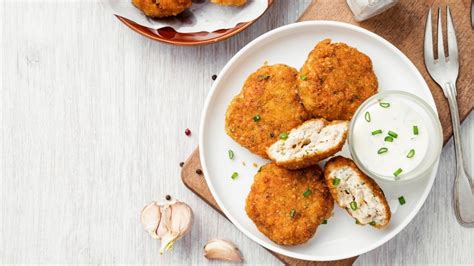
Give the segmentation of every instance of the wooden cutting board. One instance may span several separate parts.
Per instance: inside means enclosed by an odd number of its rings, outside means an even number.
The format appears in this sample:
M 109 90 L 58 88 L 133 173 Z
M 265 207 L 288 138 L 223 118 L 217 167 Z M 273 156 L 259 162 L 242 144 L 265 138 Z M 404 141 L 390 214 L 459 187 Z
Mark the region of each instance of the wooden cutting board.
M 347 6 L 345 0 L 314 0 L 298 21 L 317 20 L 335 20 L 354 24 L 367 29 L 380 35 L 392 43 L 408 56 L 420 71 L 428 84 L 435 100 L 443 129 L 445 144 L 452 134 L 451 122 L 448 104 L 442 91 L 430 78 L 424 66 L 423 59 L 423 39 L 425 20 L 428 8 L 435 3 L 449 3 L 453 16 L 460 52 L 460 75 L 457 83 L 459 108 L 461 120 L 464 120 L 473 108 L 473 92 L 472 88 L 473 74 L 473 61 L 474 33 L 470 25 L 470 0 L 437 1 L 433 0 L 402 0 L 393 8 L 367 21 L 358 23 L 354 20 L 351 12 Z M 196 173 L 196 169 L 201 169 L 198 148 L 187 159 L 182 169 L 181 176 L 184 184 L 218 212 L 224 215 L 217 204 L 210 191 L 203 176 Z M 316 265 L 345 266 L 352 265 L 357 257 L 350 258 L 343 260 L 328 262 L 317 262 L 298 260 L 268 250 L 275 256 L 287 265 Z

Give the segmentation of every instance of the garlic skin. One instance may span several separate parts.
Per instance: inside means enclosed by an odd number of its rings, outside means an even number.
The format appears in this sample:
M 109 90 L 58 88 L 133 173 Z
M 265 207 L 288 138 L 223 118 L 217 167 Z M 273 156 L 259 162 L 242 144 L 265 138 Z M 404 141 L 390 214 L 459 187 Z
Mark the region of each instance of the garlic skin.
M 209 241 L 204 247 L 204 256 L 208 259 L 213 259 L 230 261 L 235 262 L 243 262 L 242 256 L 238 248 L 231 242 L 226 240 L 218 239 L 214 239 Z
M 155 204 L 155 202 L 152 202 L 144 207 L 141 212 L 141 222 L 145 228 L 145 229 L 153 238 L 158 239 L 159 239 L 158 234 L 157 236 L 156 231 L 159 225 L 159 223 L 161 219 L 161 213 L 159 205 Z
M 161 240 L 160 254 L 163 254 L 166 250 L 171 250 L 175 242 L 181 238 L 190 231 L 193 223 L 194 217 L 192 210 L 188 205 L 180 201 L 176 200 L 164 203 L 152 202 L 144 207 L 141 213 L 141 222 L 146 230 L 153 238 Z

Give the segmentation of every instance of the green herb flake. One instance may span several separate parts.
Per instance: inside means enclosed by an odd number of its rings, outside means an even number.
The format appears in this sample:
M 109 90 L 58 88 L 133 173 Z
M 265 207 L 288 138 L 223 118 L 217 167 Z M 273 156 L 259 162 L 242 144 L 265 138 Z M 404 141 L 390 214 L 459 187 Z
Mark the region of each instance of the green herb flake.
M 240 175 L 236 172 L 235 172 L 231 175 L 231 179 L 236 180 L 234 179 L 238 179 L 236 178 Z
M 327 220 L 326 219 L 322 221 L 321 224 L 327 224 Z
M 398 168 L 393 174 L 396 178 L 397 177 L 402 173 L 403 169 L 402 168 Z
M 376 222 L 375 221 L 371 221 L 369 224 L 372 226 L 376 226 Z
M 259 171 L 260 173 L 263 167 L 262 165 L 258 170 L 257 172 L 259 173 Z
M 361 225 L 361 224 L 356 218 L 355 223 L 356 224 Z
M 413 158 L 415 155 L 415 151 L 416 150 L 412 149 L 408 152 L 407 157 L 408 158 Z
M 350 204 L 351 209 L 353 210 L 357 210 L 357 203 L 354 201 L 353 200 Z
M 390 103 L 386 102 L 379 102 L 379 104 L 382 108 L 386 108 L 390 107 Z
M 256 122 L 260 121 L 261 119 L 260 115 L 256 114 L 258 115 L 256 115 L 253 117 L 253 121 Z
M 396 132 L 390 131 L 389 130 L 388 135 L 394 138 L 397 138 L 398 136 L 398 134 Z
M 300 79 L 304 81 L 308 80 L 307 79 L 307 76 L 305 75 L 300 75 Z
M 401 196 L 398 198 L 400 205 L 404 205 L 406 202 L 404 197 L 402 196 Z
M 291 209 L 290 214 L 290 216 L 293 220 L 295 218 L 296 214 L 296 210 L 295 209 Z
M 341 180 L 339 178 L 335 177 L 332 181 L 332 184 L 335 186 L 339 185 Z
M 385 142 L 393 142 L 394 138 L 393 140 L 393 137 L 389 136 L 386 136 L 384 139 Z
M 364 116 L 366 121 L 369 122 L 371 122 L 371 117 L 369 112 L 368 111 L 364 114 L 366 115 Z
M 413 134 L 415 135 L 419 135 L 419 130 L 417 126 L 415 124 L 413 127 Z
M 228 155 L 229 159 L 232 159 L 230 160 L 234 159 L 234 152 L 232 150 L 228 150 Z
M 375 130 L 370 133 L 373 135 L 377 135 L 382 133 L 383 131 L 380 129 L 376 130 Z
M 307 188 L 307 189 L 303 194 L 304 197 L 307 197 L 311 195 L 312 194 L 312 190 L 311 192 L 310 188 Z
M 288 133 L 284 132 L 282 132 L 279 136 L 280 139 L 284 140 L 288 139 Z
M 388 152 L 388 148 L 384 147 L 380 148 L 377 152 L 378 154 L 382 154 Z

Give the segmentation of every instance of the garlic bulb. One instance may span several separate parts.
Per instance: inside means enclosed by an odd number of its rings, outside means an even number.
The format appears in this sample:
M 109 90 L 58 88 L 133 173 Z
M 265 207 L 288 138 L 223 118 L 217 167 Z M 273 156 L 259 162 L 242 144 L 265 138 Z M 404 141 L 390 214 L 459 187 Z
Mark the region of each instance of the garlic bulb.
M 208 242 L 204 247 L 204 256 L 208 259 L 214 259 L 231 261 L 236 262 L 242 262 L 243 260 L 241 254 L 239 250 L 232 242 L 225 240 L 217 239 L 213 239 Z
M 191 228 L 193 221 L 193 213 L 191 208 L 185 203 L 176 200 L 164 203 L 152 202 L 144 207 L 141 213 L 141 222 L 146 230 L 153 238 L 161 240 L 160 254 L 163 254 L 164 251 L 172 249 L 174 243 L 186 234 Z

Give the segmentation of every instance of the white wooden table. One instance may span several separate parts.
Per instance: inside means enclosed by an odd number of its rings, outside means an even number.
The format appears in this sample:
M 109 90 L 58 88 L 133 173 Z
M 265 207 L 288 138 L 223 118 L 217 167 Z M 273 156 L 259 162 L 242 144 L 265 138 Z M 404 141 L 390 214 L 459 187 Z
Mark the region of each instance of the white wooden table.
M 208 239 L 218 237 L 229 239 L 238 244 L 248 264 L 280 264 L 275 258 L 249 239 L 182 185 L 179 165 L 197 145 L 200 113 L 207 93 L 212 83 L 211 79 L 237 51 L 254 38 L 271 29 L 295 21 L 309 1 L 278 0 L 265 16 L 249 29 L 232 39 L 213 45 L 198 47 L 175 47 L 151 41 L 129 30 L 96 1 L 34 1 L 30 2 L 4 1 L 0 3 L 1 84 L 0 97 L 0 207 L 0 263 L 112 263 L 205 264 L 209 262 L 202 257 L 202 247 Z M 443 151 L 439 172 L 432 191 L 421 211 L 402 233 L 383 246 L 359 258 L 356 264 L 466 263 L 473 265 L 472 244 L 474 240 L 474 229 L 460 228 L 453 215 L 451 195 L 454 165 L 453 146 L 450 142 Z M 158 255 L 159 242 L 151 239 L 139 225 L 139 212 L 148 201 L 163 198 L 167 193 L 189 203 L 195 211 L 196 219 L 191 233 L 176 244 L 174 252 L 162 256 Z M 472 114 L 462 126 L 468 170 L 472 172 L 474 135 L 474 119 Z M 193 131 L 192 137 L 186 137 L 183 130 L 188 127 Z

